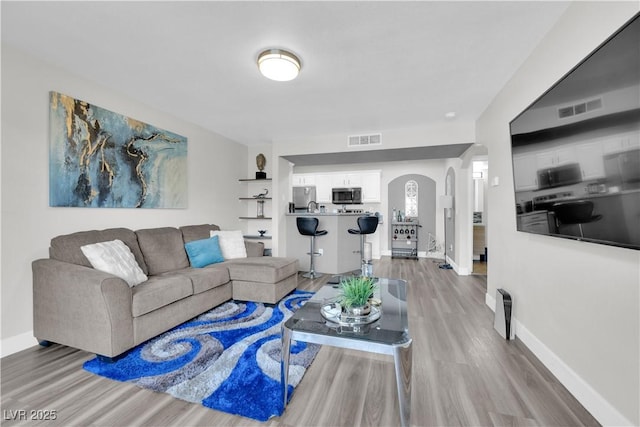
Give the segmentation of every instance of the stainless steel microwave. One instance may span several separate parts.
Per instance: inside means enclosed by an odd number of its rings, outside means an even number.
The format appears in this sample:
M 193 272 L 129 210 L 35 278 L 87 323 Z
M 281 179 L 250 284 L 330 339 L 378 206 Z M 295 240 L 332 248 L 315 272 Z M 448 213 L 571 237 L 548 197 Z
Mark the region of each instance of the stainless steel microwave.
M 571 185 L 582 182 L 582 173 L 580 165 L 576 163 L 540 170 L 537 172 L 538 178 L 538 189 L 545 189 Z
M 349 188 L 332 188 L 332 204 L 362 204 L 362 187 L 351 187 Z

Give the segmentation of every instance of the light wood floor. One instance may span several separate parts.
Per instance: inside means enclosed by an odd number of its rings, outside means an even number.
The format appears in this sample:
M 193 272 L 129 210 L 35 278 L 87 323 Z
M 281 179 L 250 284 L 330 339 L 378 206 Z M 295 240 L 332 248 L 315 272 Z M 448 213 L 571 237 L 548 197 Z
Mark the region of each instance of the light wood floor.
M 474 274 L 487 275 L 487 262 L 483 261 L 474 261 L 473 264 L 473 268 L 472 273 Z
M 477 275 L 458 277 L 453 270 L 441 270 L 431 259 L 395 260 L 384 258 L 374 264 L 374 274 L 383 277 L 403 278 L 409 281 L 408 302 L 410 332 L 413 338 L 412 425 L 421 426 L 565 426 L 598 425 L 596 421 L 519 341 L 504 341 L 493 329 L 493 313 L 484 303 L 486 277 Z M 81 364 L 94 356 L 85 352 L 57 345 L 46 348 L 34 347 L 2 359 L 1 401 L 3 426 L 32 425 L 55 426 L 256 426 L 394 426 L 399 424 L 392 357 L 327 347 L 323 347 L 296 390 L 284 416 L 262 423 L 222 413 L 123 383 L 112 381 L 84 372 Z M 12 412 L 18 410 L 56 410 L 56 421 L 10 421 Z M 312 281 L 301 278 L 299 288 L 314 290 L 327 281 L 326 277 Z

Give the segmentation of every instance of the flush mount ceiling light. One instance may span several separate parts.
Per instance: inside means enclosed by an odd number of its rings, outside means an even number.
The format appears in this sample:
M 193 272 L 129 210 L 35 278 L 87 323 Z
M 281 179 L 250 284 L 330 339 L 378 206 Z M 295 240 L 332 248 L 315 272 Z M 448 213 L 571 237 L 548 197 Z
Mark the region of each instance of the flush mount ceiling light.
M 279 81 L 289 81 L 296 78 L 301 68 L 299 59 L 293 54 L 287 51 L 279 49 L 270 49 L 263 51 L 258 57 L 257 62 L 261 73 L 266 77 L 272 80 Z

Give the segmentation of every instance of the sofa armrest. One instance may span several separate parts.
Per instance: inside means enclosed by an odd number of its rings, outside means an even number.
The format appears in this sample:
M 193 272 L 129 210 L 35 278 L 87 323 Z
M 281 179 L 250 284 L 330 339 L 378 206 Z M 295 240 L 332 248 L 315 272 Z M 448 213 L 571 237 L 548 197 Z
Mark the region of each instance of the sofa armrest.
M 264 253 L 264 243 L 262 242 L 256 241 L 244 240 L 248 258 L 249 257 L 262 257 Z
M 131 348 L 134 344 L 132 310 L 132 293 L 127 283 L 118 277 L 87 267 L 51 259 L 42 259 L 32 262 L 33 280 L 33 312 L 34 334 L 37 339 L 66 345 L 105 356 L 114 357 Z

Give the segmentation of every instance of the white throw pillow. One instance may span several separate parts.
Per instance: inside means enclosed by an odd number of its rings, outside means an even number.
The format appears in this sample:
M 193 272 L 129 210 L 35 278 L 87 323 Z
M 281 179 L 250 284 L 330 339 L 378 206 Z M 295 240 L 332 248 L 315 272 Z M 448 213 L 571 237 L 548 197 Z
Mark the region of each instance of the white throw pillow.
M 247 254 L 244 240 L 241 230 L 236 230 L 224 231 L 220 230 L 210 231 L 210 237 L 219 236 L 219 243 L 224 259 L 246 258 Z
M 127 282 L 130 287 L 134 287 L 148 279 L 136 261 L 134 256 L 128 246 L 118 239 L 112 241 L 102 242 L 82 246 L 81 249 L 93 267 L 97 270 L 109 273 L 121 278 Z

